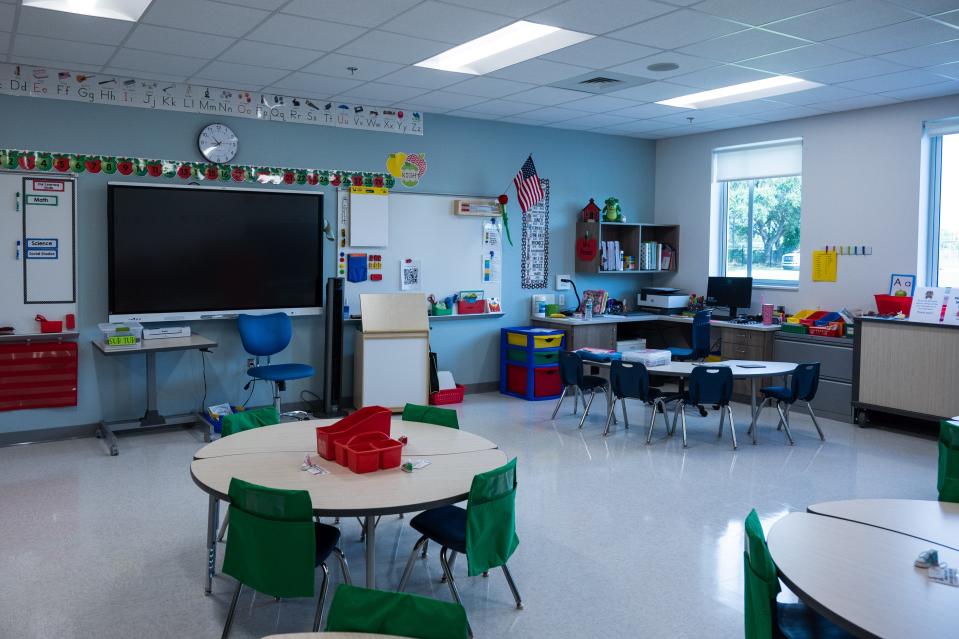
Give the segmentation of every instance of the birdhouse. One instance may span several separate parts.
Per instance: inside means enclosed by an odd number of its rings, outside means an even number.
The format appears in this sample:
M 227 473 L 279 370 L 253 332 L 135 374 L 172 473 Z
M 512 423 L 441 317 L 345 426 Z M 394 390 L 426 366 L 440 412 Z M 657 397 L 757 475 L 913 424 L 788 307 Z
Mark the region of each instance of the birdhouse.
M 595 202 L 593 198 L 590 198 L 589 203 L 582 209 L 581 213 L 583 222 L 598 222 L 600 218 L 601 210 Z

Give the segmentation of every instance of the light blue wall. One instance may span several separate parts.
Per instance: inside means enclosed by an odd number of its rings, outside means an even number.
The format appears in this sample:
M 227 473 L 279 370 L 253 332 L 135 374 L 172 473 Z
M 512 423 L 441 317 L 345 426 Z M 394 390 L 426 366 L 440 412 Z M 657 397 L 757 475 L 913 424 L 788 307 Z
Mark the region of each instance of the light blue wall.
M 591 196 L 598 201 L 617 195 L 630 221 L 653 221 L 654 142 L 572 131 L 427 115 L 424 136 L 418 137 L 228 118 L 241 140 L 237 163 L 383 171 L 386 156 L 393 151 L 425 152 L 430 168 L 416 191 L 497 195 L 507 186 L 528 153 L 532 152 L 540 175 L 551 180 L 550 278 L 561 272 L 573 273 L 574 217 Z M 92 352 L 89 342 L 107 312 L 106 237 L 106 182 L 124 177 L 81 174 L 78 195 L 78 246 L 80 350 L 79 404 L 76 408 L 0 412 L 0 432 L 85 424 L 142 414 L 145 376 L 142 355 L 105 358 Z M 207 116 L 0 96 L 0 147 L 152 157 L 164 159 L 199 160 L 195 142 L 197 131 L 212 120 Z M 431 340 L 442 369 L 450 369 L 462 384 L 498 380 L 498 328 L 526 324 L 531 292 L 520 288 L 520 251 L 518 246 L 504 250 L 503 318 L 435 323 Z M 244 400 L 245 357 L 232 321 L 195 322 L 194 330 L 217 340 L 220 345 L 207 359 L 208 403 Z M 169 414 L 198 408 L 202 400 L 201 357 L 196 351 L 158 355 L 159 409 Z M 294 319 L 295 336 L 283 357 L 322 366 L 323 330 L 322 318 Z M 604 287 L 618 297 L 636 290 L 641 277 L 577 276 L 579 289 Z M 320 379 L 290 386 L 286 397 L 297 400 L 301 388 L 320 392 Z M 511 192 L 511 228 L 515 239 L 520 236 L 520 215 Z M 326 217 L 335 224 L 333 189 L 326 188 Z M 257 389 L 253 404 L 270 401 L 266 387 Z M 327 275 L 333 272 L 334 247 L 327 243 Z M 443 240 L 423 228 L 424 243 Z M 347 361 L 347 378 L 351 377 L 352 361 Z M 231 260 L 227 247 L 217 247 Z

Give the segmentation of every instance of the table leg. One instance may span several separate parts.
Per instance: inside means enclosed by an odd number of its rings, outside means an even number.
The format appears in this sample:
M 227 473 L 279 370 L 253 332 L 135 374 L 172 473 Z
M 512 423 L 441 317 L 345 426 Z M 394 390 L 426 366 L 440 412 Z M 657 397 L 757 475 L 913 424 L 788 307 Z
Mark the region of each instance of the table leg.
M 118 456 L 118 442 L 116 436 L 110 426 L 105 422 L 101 421 L 98 427 L 97 436 L 103 439 L 107 445 L 111 456 Z
M 375 537 L 376 531 L 375 516 L 367 515 L 364 523 L 366 535 L 366 587 L 370 589 L 375 589 Z
M 213 578 L 215 574 L 216 562 L 216 540 L 219 521 L 219 501 L 217 497 L 210 495 L 208 509 L 207 544 L 207 560 L 206 575 L 205 594 L 208 595 L 212 594 L 212 590 Z
M 750 390 L 751 412 L 751 423 L 752 443 L 757 445 L 757 426 L 756 422 L 757 416 L 756 377 L 750 377 Z

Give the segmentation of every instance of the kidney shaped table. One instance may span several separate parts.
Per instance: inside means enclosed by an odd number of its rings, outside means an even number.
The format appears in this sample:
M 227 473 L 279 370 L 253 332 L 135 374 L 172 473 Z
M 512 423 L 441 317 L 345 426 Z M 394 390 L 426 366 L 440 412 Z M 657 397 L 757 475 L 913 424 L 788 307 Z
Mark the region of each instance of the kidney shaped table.
M 228 501 L 229 483 L 233 477 L 272 488 L 309 491 L 315 516 L 364 517 L 366 534 L 366 585 L 375 588 L 375 517 L 382 515 L 415 512 L 466 500 L 474 475 L 497 468 L 506 462 L 506 455 L 488 440 L 461 430 L 403 420 L 393 417 L 391 436 L 406 435 L 409 440 L 403 451 L 403 458 L 428 458 L 432 464 L 409 474 L 397 468 L 359 475 L 331 460 L 320 459 L 316 453 L 315 428 L 336 423 L 331 419 L 285 423 L 242 432 L 216 441 L 199 450 L 191 464 L 191 478 L 209 497 L 207 539 L 206 594 L 211 593 L 216 559 L 216 535 L 219 522 L 219 500 Z M 313 475 L 300 469 L 308 453 L 312 461 L 329 472 L 323 475 Z

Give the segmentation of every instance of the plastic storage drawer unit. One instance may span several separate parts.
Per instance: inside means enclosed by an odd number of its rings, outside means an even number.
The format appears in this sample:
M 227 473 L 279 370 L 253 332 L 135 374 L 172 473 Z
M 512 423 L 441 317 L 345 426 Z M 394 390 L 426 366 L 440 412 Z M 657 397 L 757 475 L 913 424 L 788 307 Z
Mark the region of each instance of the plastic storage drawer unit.
M 565 331 L 528 327 L 501 328 L 500 387 L 501 393 L 533 401 L 557 398 L 563 392 L 558 370 L 559 354 L 564 344 Z

